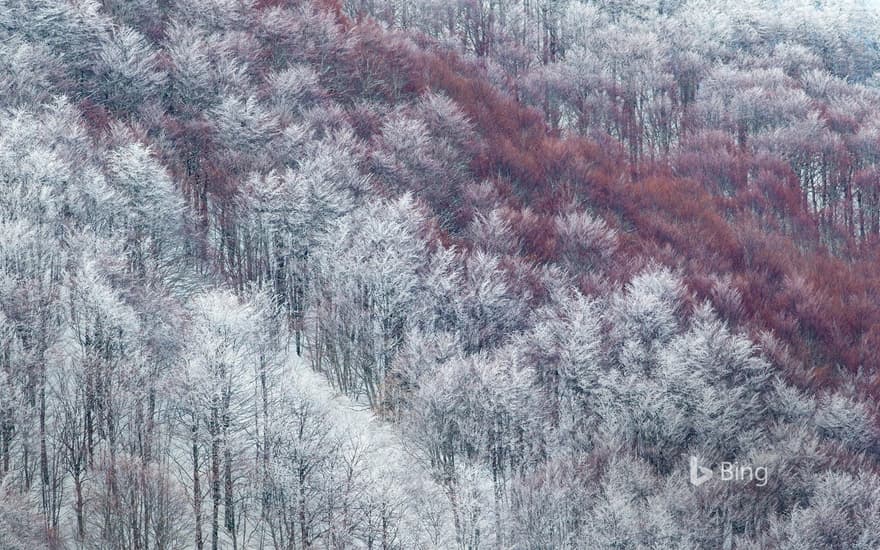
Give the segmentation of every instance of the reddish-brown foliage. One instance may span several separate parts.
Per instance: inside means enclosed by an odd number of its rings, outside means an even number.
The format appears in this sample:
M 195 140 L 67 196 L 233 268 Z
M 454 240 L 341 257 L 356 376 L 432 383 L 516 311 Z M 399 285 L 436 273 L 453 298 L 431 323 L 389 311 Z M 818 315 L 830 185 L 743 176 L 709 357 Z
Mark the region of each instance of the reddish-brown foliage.
M 696 298 L 713 300 L 726 317 L 757 338 L 768 329 L 776 335 L 770 353 L 792 381 L 813 387 L 834 383 L 838 366 L 878 373 L 870 391 L 880 396 L 880 335 L 880 289 L 878 244 L 869 236 L 880 232 L 880 193 L 874 169 L 857 170 L 844 149 L 828 151 L 830 185 L 837 186 L 848 205 L 829 205 L 820 230 L 795 182 L 793 167 L 773 158 L 752 158 L 726 135 L 694 134 L 676 159 L 658 159 L 655 164 L 631 165 L 627 148 L 605 136 L 595 140 L 559 136 L 536 109 L 525 106 L 491 85 L 484 65 L 449 52 L 421 35 L 387 31 L 370 21 L 353 22 L 345 17 L 337 0 L 319 0 L 312 5 L 330 16 L 304 11 L 309 25 L 304 31 L 297 3 L 284 0 L 259 0 L 258 14 L 288 17 L 298 39 L 276 17 L 263 35 L 257 14 L 254 25 L 261 49 L 252 58 L 256 76 L 286 64 L 292 54 L 301 55 L 318 68 L 322 84 L 338 102 L 348 107 L 350 121 L 363 139 L 377 133 L 381 121 L 361 103 L 366 99 L 376 104 L 408 102 L 429 91 L 442 93 L 455 101 L 479 133 L 469 166 L 473 180 L 491 182 L 493 207 L 503 207 L 523 247 L 523 260 L 534 263 L 559 262 L 561 252 L 553 220 L 572 205 L 592 210 L 618 232 L 618 248 L 605 273 L 619 282 L 625 280 L 650 260 L 680 269 Z M 204 218 L 209 201 L 229 202 L 235 194 L 234 179 L 218 154 L 209 126 L 196 117 L 188 121 L 181 113 L 169 113 L 161 125 L 172 151 L 162 151 L 164 159 L 184 185 L 194 211 Z M 441 212 L 455 234 L 473 218 L 473 206 L 459 197 L 443 196 L 427 203 L 455 212 Z M 108 125 L 108 115 L 104 108 L 86 101 L 81 106 L 89 126 L 100 134 Z M 732 306 L 715 289 L 714 280 L 723 274 L 741 295 L 741 306 Z M 828 124 L 841 132 L 853 132 L 857 122 L 835 113 L 825 113 Z M 858 216 L 851 211 L 856 189 L 866 207 Z M 530 272 L 519 261 L 507 260 L 520 274 Z M 860 245 L 853 237 L 863 225 L 867 234 Z M 454 241 L 444 230 L 437 231 L 447 243 Z M 825 246 L 832 242 L 836 257 Z
M 485 145 L 470 164 L 475 178 L 502 182 L 496 189 L 510 189 L 512 195 L 502 193 L 501 199 L 516 213 L 511 221 L 523 241 L 525 254 L 537 262 L 554 261 L 557 250 L 550 218 L 573 200 L 585 201 L 620 232 L 620 248 L 611 274 L 624 279 L 633 272 L 631 257 L 644 255 L 683 269 L 697 296 L 713 300 L 709 286 L 695 283 L 709 273 L 728 274 L 742 295 L 741 327 L 753 334 L 769 329 L 776 333 L 796 359 L 815 369 L 811 383 L 830 383 L 834 365 L 880 369 L 880 359 L 871 348 L 880 318 L 877 296 L 876 264 L 868 261 L 848 261 L 834 257 L 816 242 L 817 230 L 805 210 L 787 167 L 764 160 L 757 163 L 751 179 L 756 191 L 727 200 L 712 191 L 721 173 L 737 189 L 745 184 L 749 159 L 739 157 L 736 148 L 720 143 L 712 146 L 722 157 L 704 158 L 701 151 L 682 159 L 681 170 L 696 179 L 682 178 L 661 169 L 642 168 L 643 177 L 633 178 L 619 147 L 602 147 L 583 138 L 571 139 L 555 135 L 535 110 L 522 105 L 490 85 L 480 65 L 449 53 L 430 52 L 423 49 L 410 49 L 385 67 L 390 71 L 408 71 L 406 91 L 437 90 L 454 99 L 472 121 Z M 383 40 L 360 39 L 361 56 L 387 57 Z M 786 287 L 793 280 L 806 285 L 796 291 Z M 522 216 L 524 203 L 531 207 L 531 217 Z M 462 221 L 471 219 L 467 213 L 453 218 Z M 799 234 L 798 243 L 790 239 L 790 234 Z
M 105 107 L 86 98 L 78 102 L 78 107 L 83 116 L 87 128 L 91 131 L 93 135 L 100 136 L 110 127 L 111 116 L 109 112 Z

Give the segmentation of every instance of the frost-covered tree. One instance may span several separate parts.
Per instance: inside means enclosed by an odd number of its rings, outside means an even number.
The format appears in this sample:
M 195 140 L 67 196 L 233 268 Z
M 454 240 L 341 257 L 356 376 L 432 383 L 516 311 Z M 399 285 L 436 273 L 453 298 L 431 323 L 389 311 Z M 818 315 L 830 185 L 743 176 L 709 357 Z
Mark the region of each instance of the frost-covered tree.
M 182 198 L 164 169 L 152 155 L 151 150 L 139 144 L 131 144 L 117 148 L 108 155 L 107 170 L 107 185 L 114 195 L 102 197 L 102 208 L 111 205 L 117 209 L 106 213 L 108 230 L 124 238 L 123 248 L 131 270 L 141 275 L 156 269 L 167 269 L 170 263 L 180 258 L 181 252 L 179 239 L 183 226 L 184 207 Z
M 193 345 L 186 350 L 184 377 L 180 388 L 179 405 L 191 431 L 192 485 L 191 493 L 196 519 L 196 545 L 202 547 L 201 516 L 202 499 L 201 476 L 206 476 L 210 505 L 210 544 L 215 549 L 227 538 L 235 545 L 240 532 L 237 526 L 241 472 L 233 468 L 254 450 L 248 445 L 247 424 L 254 418 L 259 380 L 254 344 L 257 338 L 254 332 L 259 313 L 230 293 L 222 291 L 213 291 L 197 296 L 192 303 L 193 321 L 191 339 Z M 220 532 L 221 508 L 224 531 Z
M 670 271 L 663 269 L 656 269 L 643 272 L 634 278 L 627 286 L 626 292 L 615 294 L 606 315 L 613 326 L 612 337 L 615 343 L 615 358 L 626 372 L 648 372 L 654 368 L 658 351 L 667 343 L 679 329 L 678 313 L 680 308 L 683 289 L 680 281 Z
M 272 287 L 277 300 L 286 310 L 296 334 L 297 351 L 301 352 L 302 326 L 304 312 L 311 302 L 310 282 L 319 247 L 329 239 L 329 235 L 338 220 L 355 208 L 366 185 L 366 179 L 358 172 L 352 152 L 346 147 L 345 136 L 337 136 L 338 141 L 318 143 L 305 158 L 300 160 L 297 169 L 289 168 L 282 174 L 272 173 L 262 176 L 254 175 L 248 183 L 244 206 L 247 232 L 250 238 L 242 241 L 252 249 L 237 254 L 238 258 L 245 258 L 246 278 Z
M 808 549 L 831 548 L 844 548 L 863 549 L 870 548 L 878 543 L 877 520 L 880 515 L 877 506 L 876 494 L 877 490 L 876 480 L 872 478 L 865 479 L 841 473 L 825 474 L 818 480 L 808 506 L 793 511 L 789 522 L 779 525 L 782 537 L 778 544 L 780 548 L 801 548 Z
M 85 264 L 70 283 L 66 336 L 52 352 L 65 367 L 62 371 L 53 371 L 51 383 L 63 412 L 63 460 L 73 481 L 76 521 L 76 537 L 82 541 L 85 537 L 87 524 L 92 526 L 91 532 L 101 544 L 114 545 L 130 539 L 132 523 L 120 521 L 115 509 L 93 510 L 94 516 L 89 518 L 83 504 L 88 501 L 88 471 L 95 468 L 101 471 L 105 482 L 102 486 L 104 492 L 96 490 L 91 497 L 109 503 L 131 488 L 116 479 L 116 458 L 127 446 L 126 413 L 133 407 L 132 401 L 143 397 L 137 389 L 142 380 L 143 358 L 139 357 L 138 340 L 140 329 L 135 312 L 125 304 L 100 272 L 93 259 Z
M 877 447 L 878 438 L 875 415 L 866 404 L 840 394 L 831 394 L 820 399 L 815 413 L 814 421 L 820 433 L 840 441 L 846 446 L 856 452 L 872 451 Z
M 559 242 L 560 254 L 570 271 L 577 273 L 606 265 L 616 250 L 617 244 L 616 232 L 608 227 L 603 220 L 594 218 L 586 212 L 572 212 L 562 216 L 558 216 L 555 221 L 556 229 L 559 236 Z
M 95 92 L 99 94 L 104 103 L 122 111 L 129 111 L 137 108 L 148 99 L 153 100 L 165 82 L 165 75 L 158 67 L 157 54 L 142 35 L 133 29 L 123 26 L 113 30 L 102 44 L 95 68 L 97 73 L 95 82 L 101 85 Z
M 310 317 L 317 326 L 312 345 L 312 362 L 320 370 L 325 371 L 340 389 L 365 396 L 371 404 L 382 403 L 385 387 L 385 378 L 395 353 L 401 344 L 411 308 L 417 303 L 416 298 L 421 285 L 418 273 L 423 267 L 426 247 L 421 237 L 422 215 L 418 206 L 408 194 L 393 202 L 372 204 L 352 215 L 340 219 L 319 250 L 315 283 L 315 305 Z
M 268 451 L 269 467 L 266 490 L 268 494 L 265 511 L 270 527 L 272 538 L 276 548 L 287 548 L 293 546 L 308 547 L 320 540 L 325 530 L 330 526 L 326 522 L 328 518 L 333 518 L 333 487 L 329 485 L 327 475 L 334 467 L 334 462 L 342 461 L 342 443 L 329 421 L 326 405 L 311 399 L 310 396 L 290 395 L 283 400 L 271 429 Z
M 555 441 L 561 448 L 582 449 L 590 447 L 595 420 L 590 411 L 604 363 L 600 305 L 579 293 L 560 296 L 558 303 L 537 312 L 534 326 L 516 344 L 517 350 L 534 371 L 537 384 L 543 388 L 548 402 L 544 405 L 555 428 Z
M 873 238 L 878 231 L 877 33 L 871 18 L 840 2 L 729 2 L 702 0 L 351 1 L 340 6 L 383 18 L 390 29 L 329 2 L 10 0 L 0 10 L 0 547 L 211 548 L 873 548 L 877 546 L 874 348 Z M 688 483 L 688 456 L 767 466 L 768 484 Z M 838 256 L 815 253 L 823 242 Z
M 458 329 L 466 351 L 475 352 L 503 344 L 504 338 L 516 329 L 522 319 L 523 303 L 521 297 L 515 295 L 507 278 L 507 274 L 502 270 L 499 259 L 493 255 L 478 251 L 465 257 L 462 281 L 463 288 L 459 292 L 461 319 Z

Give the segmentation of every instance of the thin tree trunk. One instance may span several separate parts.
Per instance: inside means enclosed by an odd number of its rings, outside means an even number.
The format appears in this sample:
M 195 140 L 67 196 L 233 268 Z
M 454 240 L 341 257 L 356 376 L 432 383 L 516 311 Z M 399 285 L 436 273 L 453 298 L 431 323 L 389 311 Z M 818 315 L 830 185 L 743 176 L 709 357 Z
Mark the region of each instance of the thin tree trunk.
M 211 544 L 212 550 L 218 550 L 219 516 L 219 510 L 221 497 L 220 478 L 220 463 L 219 416 L 218 405 L 214 404 L 211 410 L 211 479 L 212 509 Z
M 50 515 L 49 488 L 50 481 L 49 476 L 47 448 L 46 439 L 47 439 L 46 426 L 46 408 L 45 385 L 44 381 L 45 373 L 41 377 L 41 387 L 39 393 L 40 404 L 39 419 L 40 470 L 41 476 L 41 489 L 43 513 L 46 515 L 47 521 Z
M 75 501 L 74 505 L 77 528 L 77 540 L 82 542 L 84 538 L 84 515 L 83 511 L 84 507 L 84 502 L 82 488 L 81 472 L 76 472 L 73 477 L 75 496 Z
M 195 541 L 197 550 L 203 550 L 204 542 L 203 543 L 201 506 L 201 492 L 199 468 L 199 452 L 197 438 L 197 432 L 198 428 L 195 422 L 192 428 L 192 448 L 193 470 L 193 503 L 195 519 Z
M 299 495 L 298 498 L 298 517 L 300 526 L 301 548 L 306 549 L 310 548 L 309 534 L 308 529 L 305 510 L 306 506 L 305 491 L 305 468 L 300 465 L 298 472 Z

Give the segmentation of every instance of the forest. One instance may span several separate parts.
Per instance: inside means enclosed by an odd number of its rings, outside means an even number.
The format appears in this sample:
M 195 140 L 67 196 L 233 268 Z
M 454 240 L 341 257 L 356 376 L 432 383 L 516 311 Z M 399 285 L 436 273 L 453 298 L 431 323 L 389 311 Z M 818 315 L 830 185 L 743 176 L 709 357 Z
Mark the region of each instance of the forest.
M 612 549 L 877 550 L 880 541 L 880 5 L 863 0 L 4 0 L 0 2 L 0 550 Z M 767 473 L 761 482 L 719 476 L 729 466 Z

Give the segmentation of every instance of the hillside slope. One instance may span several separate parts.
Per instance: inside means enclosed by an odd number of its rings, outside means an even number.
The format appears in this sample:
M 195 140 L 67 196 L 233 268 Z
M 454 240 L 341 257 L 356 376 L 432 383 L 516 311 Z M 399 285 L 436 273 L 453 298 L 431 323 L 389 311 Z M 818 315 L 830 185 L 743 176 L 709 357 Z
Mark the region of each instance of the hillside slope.
M 829 247 L 828 229 L 779 187 L 777 203 L 745 193 L 717 193 L 708 172 L 685 177 L 667 162 L 645 163 L 609 136 L 564 133 L 542 112 L 511 93 L 486 61 L 457 53 L 430 37 L 347 17 L 343 6 L 292 2 L 112 2 L 29 0 L 0 5 L 0 175 L 0 548 L 151 548 L 876 548 L 880 543 L 877 415 L 878 259 L 869 241 Z M 725 463 L 767 476 L 718 480 Z M 692 483 L 696 462 L 715 470 L 716 480 Z

